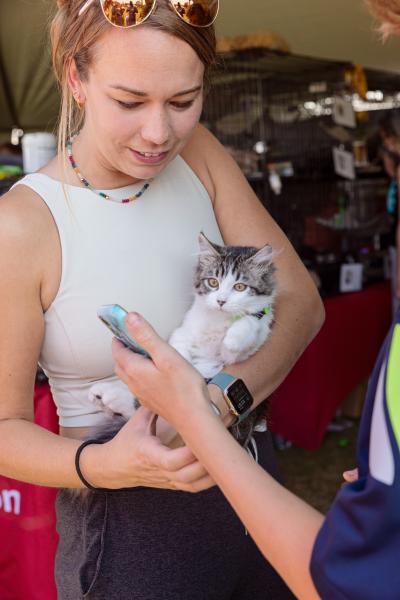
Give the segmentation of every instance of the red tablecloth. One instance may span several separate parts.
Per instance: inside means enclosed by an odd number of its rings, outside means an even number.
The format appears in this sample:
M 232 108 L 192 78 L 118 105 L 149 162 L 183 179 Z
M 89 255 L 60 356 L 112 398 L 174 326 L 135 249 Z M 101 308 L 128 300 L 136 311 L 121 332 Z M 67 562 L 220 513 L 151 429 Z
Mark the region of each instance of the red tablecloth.
M 0 600 L 56 600 L 57 596 L 54 579 L 54 559 L 57 542 L 54 505 L 56 490 L 22 483 L 0 475 Z M 36 386 L 35 393 L 35 421 L 53 432 L 58 432 L 57 419 L 54 404 L 47 384 Z M 25 450 L 29 454 L 29 446 Z
M 320 446 L 328 424 L 349 393 L 370 374 L 381 345 L 390 326 L 391 318 L 391 307 L 390 286 L 386 282 L 369 287 L 361 292 L 346 294 L 324 300 L 326 319 L 323 328 L 304 353 L 288 376 L 271 398 L 270 429 L 305 449 L 314 450 Z

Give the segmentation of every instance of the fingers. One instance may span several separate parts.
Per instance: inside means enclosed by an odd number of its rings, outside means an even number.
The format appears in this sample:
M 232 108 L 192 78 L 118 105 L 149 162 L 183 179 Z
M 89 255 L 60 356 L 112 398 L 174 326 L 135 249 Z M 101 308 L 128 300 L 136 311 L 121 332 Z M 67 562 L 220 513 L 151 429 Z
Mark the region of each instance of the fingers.
M 149 435 L 156 436 L 156 431 L 158 416 L 157 414 L 152 413 L 152 417 L 150 422 L 148 431 Z
M 188 365 L 187 361 L 169 344 L 160 337 L 149 323 L 138 313 L 132 312 L 126 318 L 126 322 L 128 329 L 132 335 L 138 342 L 150 355 L 154 364 L 162 371 L 166 373 L 175 373 L 177 368 L 182 368 L 187 369 Z M 197 373 L 194 368 L 189 367 L 190 372 Z M 141 367 L 145 368 L 145 363 L 140 363 Z M 151 371 L 149 366 L 148 374 L 150 375 Z M 137 362 L 136 365 L 139 366 Z
M 148 409 L 142 406 L 140 406 L 134 413 L 127 423 L 127 424 L 123 426 L 129 429 L 134 428 L 138 432 L 147 434 L 151 435 L 155 435 L 156 423 L 158 416 Z
M 358 470 L 356 467 L 355 469 L 343 472 L 343 478 L 344 478 L 346 482 L 351 483 L 358 480 L 359 477 Z
M 186 447 L 172 449 L 164 445 L 158 437 L 151 435 L 148 429 L 153 427 L 156 417 L 152 412 L 141 406 L 131 418 L 108 444 L 113 444 L 117 448 L 116 452 L 120 459 L 116 462 L 127 462 L 122 467 L 121 482 L 120 487 L 135 485 L 184 491 L 193 493 L 213 487 L 214 483 L 205 469 L 198 461 L 190 449 Z
M 208 476 L 200 480 L 193 483 L 188 484 L 177 482 L 171 480 L 167 482 L 149 483 L 147 487 L 152 487 L 160 489 L 168 489 L 176 491 L 181 491 L 189 493 L 196 493 L 207 490 L 216 485 L 214 481 Z
M 184 484 L 188 484 L 200 481 L 207 477 L 209 477 L 208 473 L 201 463 L 196 461 L 174 472 L 173 477 L 174 481 Z
M 161 459 L 161 466 L 167 471 L 172 472 L 176 472 L 187 467 L 197 461 L 197 459 L 188 447 L 186 446 L 174 449 L 170 449 L 162 445 L 160 446 L 164 449 L 164 453 Z
M 117 338 L 112 338 L 112 350 L 113 356 L 119 367 L 123 373 L 127 367 L 130 366 L 136 369 L 144 369 L 148 366 L 153 366 L 151 361 L 145 357 L 139 354 L 134 352 L 121 343 Z
M 216 485 L 212 478 L 209 475 L 191 484 L 179 483 L 174 487 L 174 489 L 191 493 L 196 493 L 207 490 Z
M 129 331 L 142 347 L 148 352 L 155 362 L 160 353 L 166 352 L 167 354 L 172 350 L 168 343 L 163 340 L 146 320 L 137 313 L 131 311 L 125 320 Z
M 152 467 L 173 473 L 191 464 L 197 460 L 193 453 L 186 446 L 172 449 L 164 445 L 158 437 L 150 436 L 144 436 L 138 445 L 137 450 L 140 456 L 140 460 L 149 467 Z
M 208 472 L 198 461 L 189 448 L 185 447 L 181 447 L 176 449 L 171 449 L 163 445 L 157 438 L 153 438 L 153 444 L 149 445 L 149 449 L 148 457 L 152 457 L 154 466 L 157 466 L 165 472 L 167 478 L 172 479 L 176 482 L 184 484 L 189 484 L 202 479 L 208 476 Z
M 209 475 L 205 468 L 197 460 L 188 448 L 180 448 L 175 450 L 171 450 L 165 464 L 169 467 L 165 472 L 165 476 L 169 479 L 174 489 L 194 493 L 208 489 L 214 486 L 215 482 Z M 180 467 L 185 461 L 193 459 L 193 462 Z
M 156 438 L 149 438 L 153 441 L 146 446 L 146 462 L 150 460 L 152 473 L 151 477 L 158 487 L 163 487 L 183 491 L 195 493 L 210 488 L 216 484 L 209 475 L 205 468 L 199 463 L 191 451 L 186 447 L 176 449 L 172 450 L 166 447 Z

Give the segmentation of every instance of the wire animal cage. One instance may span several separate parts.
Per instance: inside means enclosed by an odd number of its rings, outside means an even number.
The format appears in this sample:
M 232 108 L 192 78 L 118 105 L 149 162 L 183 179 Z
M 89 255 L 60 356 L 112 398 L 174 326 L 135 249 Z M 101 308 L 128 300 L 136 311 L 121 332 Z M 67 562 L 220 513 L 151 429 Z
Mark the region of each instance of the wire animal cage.
M 376 160 L 379 143 L 378 126 L 380 119 L 389 111 L 398 116 L 400 104 L 400 76 L 367 69 L 366 74 L 369 85 L 369 101 L 358 97 L 348 77 L 354 67 L 350 62 L 330 61 L 300 56 L 264 49 L 237 50 L 223 55 L 220 65 L 213 75 L 211 88 L 206 99 L 202 120 L 232 154 L 260 198 L 305 260 L 312 255 L 320 253 L 335 254 L 336 259 L 345 252 L 358 252 L 381 229 L 383 234 L 388 226 L 384 219 L 387 178 Z M 332 155 L 333 148 L 339 146 L 353 152 L 354 142 L 361 139 L 365 142 L 370 161 L 358 168 L 353 181 L 343 179 L 335 173 Z M 332 117 L 336 97 L 351 99 L 364 113 L 353 129 L 337 125 Z M 272 189 L 270 181 L 273 173 L 281 174 L 282 189 Z

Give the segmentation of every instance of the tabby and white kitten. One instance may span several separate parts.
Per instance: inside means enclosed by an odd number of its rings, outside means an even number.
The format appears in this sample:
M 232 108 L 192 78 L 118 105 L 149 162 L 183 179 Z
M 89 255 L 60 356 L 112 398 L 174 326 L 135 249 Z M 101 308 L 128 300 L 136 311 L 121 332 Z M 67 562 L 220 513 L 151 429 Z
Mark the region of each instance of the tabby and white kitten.
M 255 353 L 265 342 L 270 334 L 273 322 L 273 304 L 276 292 L 275 269 L 273 262 L 274 252 L 269 244 L 262 248 L 231 246 L 221 246 L 211 243 L 202 232 L 199 237 L 200 252 L 194 279 L 194 301 L 185 316 L 182 325 L 172 333 L 169 343 L 207 379 L 211 378 L 227 365 L 243 361 Z M 110 414 L 121 414 L 124 420 L 119 419 L 114 428 L 120 428 L 125 420 L 131 416 L 135 409 L 134 397 L 123 382 L 113 383 L 100 383 L 92 386 L 88 395 L 94 403 Z M 249 439 L 263 406 L 258 408 L 243 423 L 232 430 L 235 437 L 244 443 Z

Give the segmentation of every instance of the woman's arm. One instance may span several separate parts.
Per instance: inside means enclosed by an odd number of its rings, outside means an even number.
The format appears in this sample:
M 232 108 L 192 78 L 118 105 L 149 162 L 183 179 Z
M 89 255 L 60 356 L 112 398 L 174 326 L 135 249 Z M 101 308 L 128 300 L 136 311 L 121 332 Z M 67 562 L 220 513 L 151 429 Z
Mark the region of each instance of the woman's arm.
M 197 174 L 206 188 L 213 202 L 215 214 L 225 243 L 236 245 L 250 245 L 260 247 L 268 243 L 280 253 L 276 258 L 278 293 L 275 312 L 275 324 L 271 335 L 266 344 L 253 356 L 242 363 L 231 366 L 226 370 L 235 375 L 242 377 L 251 391 L 257 405 L 271 394 L 283 380 L 322 325 L 324 317 L 323 305 L 317 290 L 310 276 L 287 238 L 257 198 L 236 163 L 219 142 L 203 127 L 199 126 L 184 152 L 183 157 Z M 219 407 L 224 404 L 221 393 L 216 386 L 209 386 L 215 400 L 217 394 Z
M 176 428 L 222 490 L 265 556 L 286 581 L 296 596 L 301 599 L 312 600 L 318 596 L 309 572 L 309 567 L 313 545 L 323 521 L 323 516 L 284 488 L 250 458 L 227 431 L 221 421 L 211 409 L 210 398 L 201 376 L 168 345 L 160 339 L 147 322 L 132 313 L 128 320 L 128 325 L 134 338 L 151 354 L 153 361 L 135 355 L 114 339 L 113 350 L 117 365 L 116 371 L 144 405 L 162 416 Z
M 0 212 L 0 278 L 1 284 L 0 307 L 0 470 L 2 474 L 29 482 L 55 486 L 63 484 L 79 487 L 79 481 L 69 464 L 73 465 L 73 458 L 78 442 L 64 439 L 33 425 L 33 398 L 37 361 L 44 334 L 43 310 L 41 305 L 42 283 L 42 266 L 46 264 L 41 239 L 46 233 L 46 229 L 37 212 L 32 206 L 32 199 L 23 188 L 17 189 L 1 197 Z
M 0 358 L 0 473 L 19 480 L 51 487 L 84 487 L 75 470 L 74 460 L 79 441 L 61 437 L 33 424 L 33 397 L 37 363 L 44 334 L 43 300 L 49 284 L 46 273 L 51 270 L 55 255 L 54 247 L 48 244 L 48 239 L 53 239 L 54 223 L 48 209 L 30 189 L 18 187 L 2 197 L 0 205 Z M 88 446 L 82 454 L 81 467 L 89 482 L 98 487 L 120 487 L 142 485 L 195 491 L 209 487 L 212 483 L 205 471 L 186 447 L 174 454 L 150 433 L 148 418 L 140 411 L 121 430 L 113 440 L 102 446 Z

